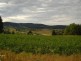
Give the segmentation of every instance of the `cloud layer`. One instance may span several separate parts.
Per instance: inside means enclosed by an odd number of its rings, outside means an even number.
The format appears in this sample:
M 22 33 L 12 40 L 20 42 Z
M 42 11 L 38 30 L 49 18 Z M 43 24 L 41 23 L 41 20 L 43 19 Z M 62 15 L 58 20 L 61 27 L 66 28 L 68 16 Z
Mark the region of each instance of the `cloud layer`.
M 29 23 L 41 23 L 51 25 L 66 25 L 72 23 L 76 23 L 81 24 L 81 0 L 0 0 L 0 14 L 3 18 L 4 22 L 6 21 L 15 22 L 21 22 L 26 23 L 24 22 Z

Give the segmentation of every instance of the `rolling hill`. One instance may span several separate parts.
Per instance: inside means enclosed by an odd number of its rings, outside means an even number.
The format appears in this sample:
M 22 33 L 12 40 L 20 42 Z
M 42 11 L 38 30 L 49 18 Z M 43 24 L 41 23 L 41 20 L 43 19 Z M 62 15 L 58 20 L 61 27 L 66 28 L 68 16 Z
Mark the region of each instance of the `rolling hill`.
M 12 27 L 18 29 L 27 29 L 25 28 L 32 29 L 63 29 L 67 26 L 65 25 L 53 25 L 53 26 L 41 24 L 28 23 L 16 23 L 8 22 L 4 22 L 4 27 Z

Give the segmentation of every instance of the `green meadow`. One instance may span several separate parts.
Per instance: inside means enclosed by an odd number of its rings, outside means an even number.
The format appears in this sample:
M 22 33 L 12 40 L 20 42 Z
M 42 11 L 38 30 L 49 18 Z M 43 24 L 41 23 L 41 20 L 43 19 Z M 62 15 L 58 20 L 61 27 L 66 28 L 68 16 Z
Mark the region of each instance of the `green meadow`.
M 17 53 L 24 52 L 36 54 L 64 54 L 68 55 L 75 54 L 79 53 L 80 55 L 81 51 L 81 36 L 73 35 L 63 35 L 49 36 L 36 35 L 32 35 L 18 34 L 0 34 L 0 49 L 3 50 L 7 50 Z

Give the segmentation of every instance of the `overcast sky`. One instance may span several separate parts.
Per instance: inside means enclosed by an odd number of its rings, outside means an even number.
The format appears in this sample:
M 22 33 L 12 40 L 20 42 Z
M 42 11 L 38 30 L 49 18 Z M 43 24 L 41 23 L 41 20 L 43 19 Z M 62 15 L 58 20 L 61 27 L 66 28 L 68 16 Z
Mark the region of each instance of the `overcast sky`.
M 50 25 L 67 25 L 71 23 L 76 23 L 81 24 L 81 0 L 0 0 L 0 14 L 2 17 L 4 22 L 10 22 L 25 23 L 40 23 Z

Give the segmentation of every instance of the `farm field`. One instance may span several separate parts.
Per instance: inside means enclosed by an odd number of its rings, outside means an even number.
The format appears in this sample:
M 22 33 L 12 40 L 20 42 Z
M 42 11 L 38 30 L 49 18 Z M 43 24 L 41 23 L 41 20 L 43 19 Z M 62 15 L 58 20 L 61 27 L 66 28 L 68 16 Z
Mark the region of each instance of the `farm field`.
M 0 34 L 0 60 L 3 61 L 81 61 L 81 36 L 80 36 L 74 35 L 76 36 L 70 35 L 66 35 L 68 36 L 62 35 L 50 36 L 34 35 L 18 34 Z
M 0 34 L 0 49 L 2 50 L 6 50 L 11 51 L 17 53 L 25 52 L 35 54 L 54 54 L 65 55 L 80 54 L 81 52 L 81 36 L 74 36 L 70 35 L 66 36 L 64 35 L 50 36 L 35 35 L 31 35 L 17 34 Z

